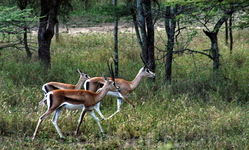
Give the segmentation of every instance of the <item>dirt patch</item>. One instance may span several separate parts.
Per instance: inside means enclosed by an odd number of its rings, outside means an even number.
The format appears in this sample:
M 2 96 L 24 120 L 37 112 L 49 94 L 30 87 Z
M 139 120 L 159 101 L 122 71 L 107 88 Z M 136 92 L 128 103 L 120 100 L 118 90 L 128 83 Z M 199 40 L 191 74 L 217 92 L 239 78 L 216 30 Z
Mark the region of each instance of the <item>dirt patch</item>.
M 103 23 L 99 24 L 95 25 L 97 26 L 89 27 L 74 27 L 72 26 L 68 27 L 64 26 L 60 27 L 59 32 L 61 33 L 65 33 L 69 34 L 74 35 L 85 33 L 89 33 L 100 32 L 100 33 L 113 32 L 114 30 L 114 24 L 112 23 Z M 118 30 L 120 32 L 128 32 L 135 33 L 135 29 L 133 24 L 131 23 L 119 23 Z M 160 25 L 155 25 L 155 29 L 159 31 L 160 30 L 164 30 L 164 28 Z M 37 34 L 38 33 L 38 29 L 37 31 L 32 31 L 33 34 Z
M 89 33 L 92 32 L 112 32 L 114 30 L 114 26 L 113 23 L 101 23 L 96 26 L 92 27 L 84 27 L 76 28 L 78 27 L 74 28 L 70 27 L 71 28 L 60 28 L 60 32 L 64 33 L 73 34 Z M 127 23 L 121 23 L 123 24 L 119 24 L 118 30 L 121 32 L 133 32 L 135 31 L 133 26 L 131 24 Z
M 114 24 L 112 23 L 102 23 L 92 27 L 84 27 L 76 28 L 78 27 L 72 28 L 73 27 L 68 28 L 64 27 L 65 28 L 60 28 L 60 32 L 62 33 L 75 34 L 87 33 L 96 32 L 100 32 L 104 33 L 109 32 L 113 32 L 114 28 Z M 135 29 L 132 23 L 119 23 L 118 30 L 120 32 L 130 32 L 135 33 Z M 161 25 L 159 25 L 154 27 L 156 28 L 154 29 L 159 30 L 164 30 Z

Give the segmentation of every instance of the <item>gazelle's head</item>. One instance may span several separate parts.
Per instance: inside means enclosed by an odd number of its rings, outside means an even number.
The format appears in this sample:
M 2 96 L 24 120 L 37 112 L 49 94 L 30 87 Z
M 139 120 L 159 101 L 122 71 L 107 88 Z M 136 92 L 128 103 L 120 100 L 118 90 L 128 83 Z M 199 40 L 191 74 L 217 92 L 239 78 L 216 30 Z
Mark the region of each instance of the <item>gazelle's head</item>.
M 154 77 L 156 76 L 155 73 L 150 70 L 147 64 L 142 56 L 142 54 L 140 54 L 140 57 L 143 62 L 145 66 L 140 69 L 139 74 L 144 77 L 156 78 Z
M 81 80 L 85 80 L 90 79 L 90 76 L 89 75 L 84 73 L 79 69 L 77 71 L 80 75 Z
M 147 66 L 145 66 L 140 69 L 140 73 L 139 74 L 144 77 L 155 78 L 156 74 L 150 70 Z
M 105 76 L 103 74 L 102 78 L 103 77 L 106 83 L 105 83 L 107 87 L 109 90 L 109 91 L 113 91 L 118 92 L 120 91 L 120 87 L 116 86 L 115 81 L 115 80 L 113 77 L 112 80 L 110 80 Z

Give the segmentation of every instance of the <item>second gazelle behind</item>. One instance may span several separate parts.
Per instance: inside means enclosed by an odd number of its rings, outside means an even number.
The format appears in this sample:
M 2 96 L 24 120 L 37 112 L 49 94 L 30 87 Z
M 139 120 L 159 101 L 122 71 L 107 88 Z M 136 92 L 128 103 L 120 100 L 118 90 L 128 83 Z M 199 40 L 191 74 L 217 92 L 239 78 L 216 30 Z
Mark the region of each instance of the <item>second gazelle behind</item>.
M 86 80 L 90 78 L 91 77 L 87 75 L 89 74 L 83 73 L 79 68 L 77 71 L 80 75 L 78 82 L 76 85 L 69 84 L 57 82 L 49 82 L 43 85 L 42 88 L 42 89 L 44 93 L 44 97 L 39 103 L 40 106 L 42 103 L 46 104 L 46 98 L 47 100 L 46 95 L 47 93 L 53 90 L 62 89 L 73 89 L 77 90 L 81 89 L 82 86 L 85 81 Z
M 155 73 L 151 71 L 150 70 L 146 64 L 145 66 L 141 68 L 135 78 L 131 81 L 127 81 L 123 79 L 116 78 L 115 80 L 116 86 L 120 87 L 120 91 L 115 92 L 111 91 L 108 92 L 107 95 L 117 97 L 117 111 L 115 112 L 107 118 L 104 117 L 100 110 L 100 103 L 99 103 L 95 105 L 95 109 L 97 110 L 100 115 L 104 120 L 109 119 L 114 116 L 114 115 L 120 111 L 120 107 L 123 99 L 135 108 L 134 104 L 128 99 L 128 94 L 135 90 L 139 85 L 139 84 L 144 77 L 149 77 L 153 78 L 155 77 Z M 94 92 L 100 91 L 105 81 L 100 77 L 94 77 L 85 81 L 84 85 L 84 89 L 87 90 Z

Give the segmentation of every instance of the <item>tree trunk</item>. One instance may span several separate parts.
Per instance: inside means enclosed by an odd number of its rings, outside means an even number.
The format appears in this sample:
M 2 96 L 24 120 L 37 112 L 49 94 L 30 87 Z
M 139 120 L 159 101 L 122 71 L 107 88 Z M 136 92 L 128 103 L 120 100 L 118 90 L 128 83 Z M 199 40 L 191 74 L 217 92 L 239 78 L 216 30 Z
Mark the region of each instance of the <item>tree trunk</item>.
M 219 55 L 220 57 L 218 45 L 218 40 L 217 33 L 219 32 L 211 32 L 203 30 L 203 31 L 209 38 L 211 42 L 211 49 L 210 49 L 212 54 L 213 60 L 213 69 L 215 72 L 218 68 L 219 70 Z
M 151 1 L 147 0 L 137 0 L 137 13 L 138 19 L 136 20 L 133 14 L 133 19 L 135 26 L 136 33 L 138 41 L 142 50 L 142 56 L 145 60 L 145 61 L 149 68 L 150 69 L 153 71 L 155 71 L 155 67 L 154 48 L 154 27 L 152 15 L 151 6 Z
M 233 46 L 233 41 L 232 26 L 232 15 L 230 15 L 229 18 L 229 20 L 226 20 L 225 23 L 225 42 L 228 47 L 228 39 L 230 40 L 229 43 L 230 42 L 229 46 L 230 52 L 230 54 L 232 54 Z
M 56 42 L 59 42 L 59 23 L 60 22 L 56 23 L 55 28 L 56 28 L 55 32 L 56 30 L 55 35 Z
M 117 0 L 113 0 L 114 10 L 115 8 L 114 13 L 114 60 L 115 78 L 118 78 L 119 74 L 119 66 L 118 51 L 118 16 L 117 18 L 116 14 Z
M 207 31 L 203 30 L 204 33 L 210 38 L 211 44 L 211 49 L 210 49 L 212 54 L 213 62 L 214 79 L 217 78 L 217 73 L 220 65 L 220 61 L 219 57 L 220 57 L 218 45 L 218 36 L 217 38 L 219 30 L 223 24 L 224 23 L 228 20 L 228 17 L 232 15 L 235 10 L 233 5 L 231 5 L 230 9 L 227 10 L 224 14 L 218 21 L 215 25 L 213 31 Z
M 232 54 L 233 46 L 233 39 L 232 26 L 232 15 L 230 15 L 229 22 L 229 29 L 230 43 L 230 54 Z
M 151 69 L 149 70 L 155 71 L 155 67 L 156 67 L 155 63 L 154 52 L 154 27 L 152 15 L 151 5 L 151 1 L 150 0 L 143 4 L 145 4 L 145 14 L 147 15 L 145 15 L 147 31 L 147 47 L 146 52 L 147 56 L 146 56 L 149 68 Z
M 174 46 L 175 29 L 176 27 L 176 17 L 175 19 L 176 13 L 176 8 L 172 8 L 171 6 L 166 6 L 165 23 L 165 28 L 167 35 L 168 39 L 167 46 L 167 50 L 165 67 L 166 77 L 166 84 L 170 84 L 171 83 L 172 69 L 173 52 Z
M 27 37 L 28 39 L 27 32 L 28 31 L 27 28 L 28 30 L 27 24 L 26 24 L 23 29 L 24 30 L 23 37 L 23 41 L 24 45 L 27 55 L 27 59 L 30 60 L 32 56 L 32 54 L 28 45 L 28 42 Z M 20 0 L 17 2 L 20 9 L 23 10 L 27 8 L 28 2 L 29 1 L 20 1 Z
M 148 60 L 147 59 L 147 50 L 146 52 L 147 46 L 147 42 L 148 44 L 147 40 L 146 36 L 147 36 L 146 34 L 145 19 L 144 11 L 143 6 L 142 0 L 137 0 L 137 5 L 138 21 L 138 26 L 140 30 L 141 40 L 140 46 L 142 49 L 142 55 L 146 62 L 146 64 Z
M 228 45 L 228 38 L 229 40 L 228 31 L 228 21 L 225 21 L 225 43 L 227 47 Z
M 54 35 L 54 27 L 57 22 L 56 15 L 56 8 L 54 3 L 49 0 L 41 0 L 41 12 L 40 17 L 41 15 L 39 28 L 38 35 L 38 42 L 39 46 L 38 51 L 38 55 L 41 62 L 41 63 L 45 66 L 43 67 L 47 69 L 51 67 L 51 63 L 50 50 L 51 41 Z
M 32 56 L 32 54 L 28 45 L 27 36 L 27 27 L 24 27 L 23 39 L 25 48 L 27 55 L 27 59 L 30 60 Z

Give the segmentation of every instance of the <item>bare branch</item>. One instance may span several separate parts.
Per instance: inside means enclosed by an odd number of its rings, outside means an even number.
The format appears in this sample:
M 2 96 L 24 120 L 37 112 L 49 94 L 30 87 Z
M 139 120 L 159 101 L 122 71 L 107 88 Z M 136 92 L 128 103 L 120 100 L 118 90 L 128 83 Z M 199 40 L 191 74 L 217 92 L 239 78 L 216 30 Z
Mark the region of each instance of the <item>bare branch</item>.
M 15 46 L 21 44 L 19 43 L 14 43 L 12 44 L 8 44 L 0 46 L 0 50 L 5 48 L 12 47 L 17 47 Z
M 197 53 L 202 54 L 208 57 L 213 60 L 213 57 L 212 56 L 208 54 L 203 52 L 190 49 L 179 49 L 181 50 L 173 51 L 173 53 L 176 53 L 183 52 L 187 51 L 191 53 Z

